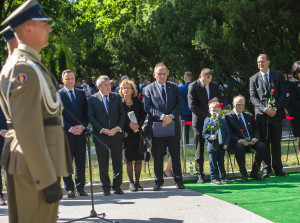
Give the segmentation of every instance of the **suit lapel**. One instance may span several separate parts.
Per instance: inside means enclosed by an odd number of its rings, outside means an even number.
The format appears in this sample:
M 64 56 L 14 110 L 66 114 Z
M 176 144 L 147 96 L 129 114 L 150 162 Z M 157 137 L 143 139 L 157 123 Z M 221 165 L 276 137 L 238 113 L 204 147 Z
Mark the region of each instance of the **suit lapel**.
M 107 105 L 108 113 L 109 115 L 110 113 L 110 109 L 111 109 L 114 102 L 115 95 L 114 95 L 110 93 L 109 96 L 109 101 Z
M 246 123 L 246 125 L 249 135 L 249 136 L 251 139 L 253 134 L 251 133 L 253 133 L 252 128 L 252 126 L 249 126 L 248 123 L 251 123 L 251 119 L 250 121 L 249 118 L 251 116 L 247 116 L 243 111 L 244 118 Z
M 97 94 L 96 92 L 96 96 L 100 102 L 99 104 L 101 108 L 102 106 L 102 110 L 106 111 L 104 112 L 107 116 L 108 114 L 105 107 L 102 96 L 101 97 L 100 90 Z
M 263 94 L 265 94 L 269 91 L 268 90 L 265 85 L 262 75 L 260 72 L 257 73 L 258 77 L 259 85 L 261 86 L 263 90 Z
M 69 96 L 69 94 L 65 88 L 63 88 L 63 90 L 65 101 L 68 105 L 71 109 L 72 108 L 73 111 L 74 109 L 73 105 Z
M 79 107 L 79 103 L 80 99 L 79 101 L 80 97 L 79 90 L 75 88 L 74 87 L 74 91 L 76 99 L 76 106 L 78 111 Z
M 243 129 L 244 128 L 241 123 L 236 114 L 232 111 L 232 114 L 233 118 L 239 127 L 239 129 Z
M 160 97 L 162 104 L 166 104 L 165 103 L 163 99 L 159 84 L 155 81 L 155 85 L 154 83 L 155 87 L 154 88 L 156 89 L 157 93 Z
M 271 90 L 271 83 L 273 83 L 274 77 L 272 70 L 270 68 L 269 77 L 269 85 L 268 92 L 272 91 Z
M 170 85 L 167 81 L 166 84 L 166 108 L 170 97 L 172 97 L 172 90 Z
M 197 81 L 197 82 L 199 86 L 200 97 L 202 97 L 200 98 L 205 97 L 206 103 L 208 103 L 208 96 L 205 88 L 202 84 L 199 78 Z M 202 95 L 203 93 L 203 96 Z

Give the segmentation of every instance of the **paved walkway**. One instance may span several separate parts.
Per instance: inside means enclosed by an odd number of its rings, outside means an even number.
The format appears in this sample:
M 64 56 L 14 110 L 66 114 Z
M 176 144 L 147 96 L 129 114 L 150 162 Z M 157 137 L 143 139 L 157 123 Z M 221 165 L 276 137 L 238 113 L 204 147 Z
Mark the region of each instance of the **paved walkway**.
M 183 222 L 192 223 L 216 223 L 214 222 L 230 223 L 241 222 L 246 223 L 250 222 L 257 223 L 266 223 L 270 221 L 235 205 L 188 189 L 180 190 L 173 186 L 166 186 L 160 191 L 154 193 L 150 187 L 141 192 L 130 192 L 126 189 L 124 195 L 112 195 L 108 197 L 103 196 L 102 193 L 95 193 L 95 210 L 98 214 L 105 213 L 107 219 L 114 220 L 123 223 L 144 223 L 148 222 L 159 223 L 179 223 Z M 90 215 L 91 207 L 90 196 L 86 197 L 77 197 L 74 199 L 68 199 L 65 195 L 63 199 L 60 203 L 59 210 L 59 217 L 58 222 L 63 222 L 72 220 Z M 7 207 L 0 207 L 0 222 L 8 222 Z M 106 221 L 94 219 L 78 221 L 81 222 L 106 222 Z

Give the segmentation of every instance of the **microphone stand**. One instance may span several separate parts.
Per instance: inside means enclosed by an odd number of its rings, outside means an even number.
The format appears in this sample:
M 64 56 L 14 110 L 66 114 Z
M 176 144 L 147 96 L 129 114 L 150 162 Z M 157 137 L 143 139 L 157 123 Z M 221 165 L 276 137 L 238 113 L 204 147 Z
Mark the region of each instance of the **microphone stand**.
M 109 151 L 110 151 L 110 149 L 101 139 L 92 133 L 91 129 L 90 129 L 85 126 L 69 111 L 65 108 L 63 109 L 76 121 L 85 128 L 85 136 L 87 145 L 89 173 L 91 192 L 91 197 L 92 209 L 89 216 L 84 217 L 69 221 L 66 221 L 66 223 L 74 222 L 79 221 L 86 219 L 92 218 L 96 218 L 109 222 L 114 223 L 118 223 L 118 221 L 113 221 L 106 219 L 105 218 L 106 214 L 105 213 L 97 214 L 97 213 L 94 208 L 94 199 L 93 186 L 92 171 L 91 154 L 90 137 L 92 134 L 94 138 L 99 142 Z

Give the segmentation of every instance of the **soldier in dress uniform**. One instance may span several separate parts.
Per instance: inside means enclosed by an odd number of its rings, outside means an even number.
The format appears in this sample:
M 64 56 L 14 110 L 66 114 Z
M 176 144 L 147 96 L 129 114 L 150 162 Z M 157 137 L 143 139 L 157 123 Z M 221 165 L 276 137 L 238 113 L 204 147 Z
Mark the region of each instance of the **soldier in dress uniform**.
M 4 40 L 7 44 L 8 52 L 8 56 L 7 61 L 8 61 L 14 49 L 17 48 L 17 42 L 13 32 L 11 31 L 9 26 L 1 31 L 0 31 L 1 36 L 2 34 L 4 39 Z M 0 106 L 0 157 L 1 157 L 4 144 L 4 140 L 5 136 L 8 131 L 7 122 L 6 124 L 6 119 Z M 3 191 L 2 176 L 1 171 L 2 167 L 0 164 L 0 206 L 3 206 L 7 204 L 5 200 L 4 199 L 2 189 Z
M 9 130 L 6 134 L 5 142 L 1 162 L 6 168 L 7 176 L 9 208 L 9 221 L 13 223 L 17 222 L 34 223 L 57 222 L 58 201 L 62 198 L 62 191 L 59 181 L 60 177 L 72 174 L 72 164 L 70 155 L 61 122 L 61 115 L 62 105 L 57 89 L 57 83 L 54 77 L 46 67 L 39 53 L 42 48 L 48 45 L 48 37 L 51 30 L 48 24 L 49 17 L 45 15 L 41 7 L 36 0 L 28 0 L 14 11 L 1 25 L 8 24 L 13 31 L 18 43 L 18 47 L 4 66 L 0 75 L 0 103 L 8 123 Z

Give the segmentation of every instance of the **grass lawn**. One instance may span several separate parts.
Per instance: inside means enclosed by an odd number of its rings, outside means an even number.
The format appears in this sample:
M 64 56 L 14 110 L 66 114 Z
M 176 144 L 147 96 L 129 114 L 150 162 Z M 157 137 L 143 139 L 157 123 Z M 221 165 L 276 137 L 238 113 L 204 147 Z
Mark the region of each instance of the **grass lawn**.
M 193 183 L 189 184 L 185 184 L 188 188 L 217 198 L 239 206 L 270 220 L 278 223 L 295 222 L 299 222 L 300 216 L 300 212 L 295 211 L 299 208 L 300 202 L 299 195 L 300 189 L 299 185 L 300 179 L 300 173 L 292 174 L 288 177 L 278 177 L 272 176 L 264 181 L 250 181 L 247 183 L 243 183 L 240 181 L 235 181 L 231 184 L 216 185 L 212 185 L 209 183 L 199 184 Z
M 295 154 L 291 142 L 290 144 L 290 148 L 288 158 L 288 160 L 286 160 L 287 156 L 288 144 L 287 142 L 283 142 L 282 145 L 282 163 L 287 165 L 290 166 L 298 166 L 297 159 Z M 146 170 L 143 161 L 143 166 L 141 175 L 141 179 L 148 179 L 153 178 L 154 174 L 153 163 L 153 159 L 151 158 L 149 163 L 151 178 L 149 175 L 148 164 L 146 164 Z M 98 164 L 96 155 L 92 155 L 92 160 L 93 178 L 94 182 L 100 182 Z M 195 147 L 187 147 L 186 152 L 186 164 L 187 172 L 189 172 L 189 163 L 192 161 L 194 165 L 194 161 Z M 204 173 L 209 175 L 209 167 L 208 154 L 206 150 L 205 151 Z M 247 169 L 251 170 L 251 163 L 252 163 L 250 154 L 246 154 L 246 165 Z M 123 181 L 128 181 L 128 177 L 126 173 L 125 165 L 123 165 Z M 234 163 L 234 171 L 238 171 L 238 166 L 236 160 Z M 86 178 L 87 182 L 89 181 L 89 177 L 88 168 L 86 170 Z M 168 156 L 165 156 L 164 163 L 164 167 L 166 167 L 168 158 Z M 111 159 L 110 162 L 110 176 L 112 176 L 112 170 Z M 225 167 L 227 167 L 227 160 L 225 157 Z M 298 140 L 295 144 L 296 148 L 298 148 Z M 231 172 L 231 168 L 230 171 L 228 172 Z

